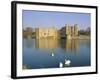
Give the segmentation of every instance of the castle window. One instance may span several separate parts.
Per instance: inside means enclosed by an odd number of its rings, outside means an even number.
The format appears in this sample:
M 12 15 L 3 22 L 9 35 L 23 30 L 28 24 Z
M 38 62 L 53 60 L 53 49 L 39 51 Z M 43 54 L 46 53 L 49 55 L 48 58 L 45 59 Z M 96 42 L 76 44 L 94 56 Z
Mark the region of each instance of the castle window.
M 43 34 L 46 35 L 46 33 Z

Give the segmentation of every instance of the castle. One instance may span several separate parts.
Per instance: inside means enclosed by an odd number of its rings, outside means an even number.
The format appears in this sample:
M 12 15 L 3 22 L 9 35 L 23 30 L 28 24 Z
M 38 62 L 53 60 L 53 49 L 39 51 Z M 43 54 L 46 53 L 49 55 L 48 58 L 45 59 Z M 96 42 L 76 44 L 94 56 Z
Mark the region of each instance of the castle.
M 35 29 L 36 35 L 36 39 L 49 38 L 51 38 L 56 39 L 58 36 L 58 30 L 54 27 L 50 28 L 37 28 Z
M 66 24 L 65 26 L 60 29 L 60 36 L 61 38 L 72 39 L 70 38 L 78 36 L 78 27 L 76 23 L 74 26 L 71 26 Z
M 76 23 L 74 26 L 66 25 L 59 30 L 58 31 L 55 27 L 49 28 L 36 28 L 35 31 L 36 35 L 36 39 L 49 38 L 57 39 L 60 38 L 72 39 L 70 38 L 78 36 L 78 27 Z

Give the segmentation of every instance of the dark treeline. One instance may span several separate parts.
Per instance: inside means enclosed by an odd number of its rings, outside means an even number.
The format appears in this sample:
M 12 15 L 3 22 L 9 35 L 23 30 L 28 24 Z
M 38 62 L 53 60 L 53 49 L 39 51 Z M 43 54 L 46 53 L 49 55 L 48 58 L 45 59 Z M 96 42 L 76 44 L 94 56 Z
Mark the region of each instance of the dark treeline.
M 91 33 L 90 27 L 89 27 L 85 30 L 82 29 L 78 31 L 79 35 L 90 35 Z

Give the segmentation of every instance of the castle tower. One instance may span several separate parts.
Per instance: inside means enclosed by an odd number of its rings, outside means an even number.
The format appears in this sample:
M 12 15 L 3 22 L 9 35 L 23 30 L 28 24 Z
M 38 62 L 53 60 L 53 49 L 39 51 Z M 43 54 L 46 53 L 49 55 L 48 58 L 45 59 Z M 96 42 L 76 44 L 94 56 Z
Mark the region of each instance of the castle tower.
M 71 27 L 68 25 L 64 26 L 66 27 L 66 38 L 69 39 L 71 38 Z
M 78 36 L 78 25 L 76 23 L 74 26 L 74 36 Z

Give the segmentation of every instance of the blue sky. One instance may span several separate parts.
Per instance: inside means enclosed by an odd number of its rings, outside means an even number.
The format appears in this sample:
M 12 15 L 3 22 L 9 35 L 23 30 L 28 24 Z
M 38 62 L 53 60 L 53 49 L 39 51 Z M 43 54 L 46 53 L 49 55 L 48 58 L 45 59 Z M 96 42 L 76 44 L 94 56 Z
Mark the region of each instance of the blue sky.
M 27 10 L 23 10 L 22 17 L 22 19 L 23 23 L 22 21 L 23 27 L 23 28 L 30 27 L 34 28 L 41 27 L 48 27 L 46 28 L 51 27 L 53 27 L 54 26 L 59 29 L 64 26 L 66 25 L 64 24 L 68 24 L 73 26 L 74 24 L 78 24 L 78 28 L 81 29 L 86 29 L 87 27 L 91 27 L 90 23 L 91 17 L 92 16 L 88 13 L 80 13 L 66 12 L 52 12 L 48 11 L 50 12 L 44 11 L 37 11 Z

